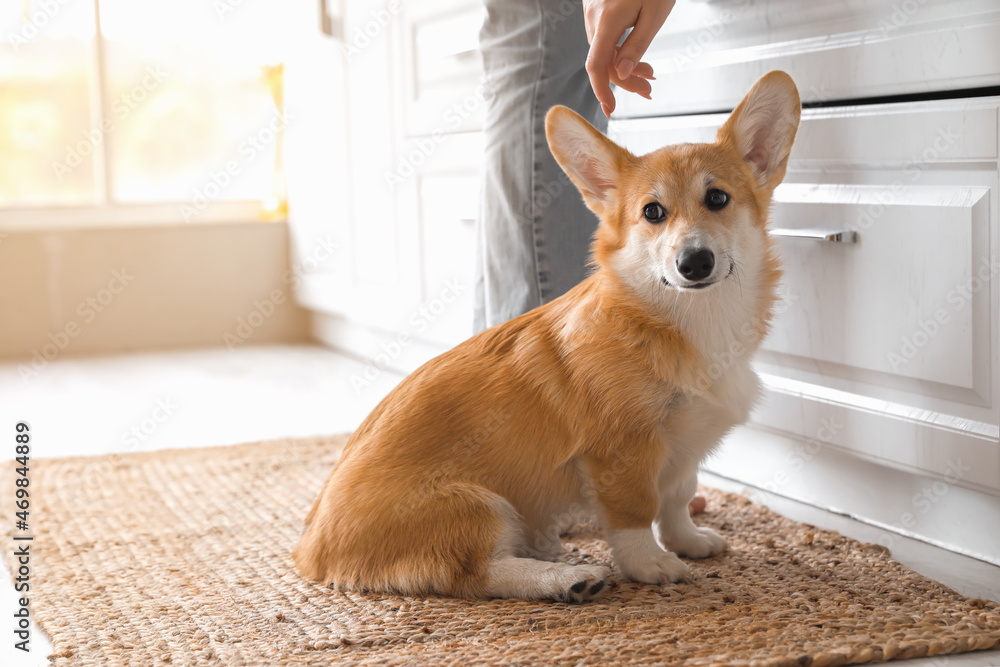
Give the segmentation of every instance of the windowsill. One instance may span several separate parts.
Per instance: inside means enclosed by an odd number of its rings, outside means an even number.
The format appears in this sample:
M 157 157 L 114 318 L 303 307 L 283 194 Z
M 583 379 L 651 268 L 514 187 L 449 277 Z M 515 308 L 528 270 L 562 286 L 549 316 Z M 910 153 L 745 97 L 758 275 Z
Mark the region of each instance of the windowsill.
M 196 211 L 190 204 L 168 203 L 105 206 L 79 206 L 0 209 L 0 231 L 31 231 L 68 229 L 161 226 L 196 226 L 205 225 L 263 223 L 259 202 L 238 201 L 234 202 L 214 202 Z M 265 222 L 285 222 L 282 218 Z

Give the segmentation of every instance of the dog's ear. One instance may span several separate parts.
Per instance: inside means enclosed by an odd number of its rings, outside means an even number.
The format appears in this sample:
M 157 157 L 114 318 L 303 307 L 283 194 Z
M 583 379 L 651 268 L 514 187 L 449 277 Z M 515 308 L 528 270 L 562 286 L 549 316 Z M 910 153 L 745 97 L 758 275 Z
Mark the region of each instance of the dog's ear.
M 734 145 L 751 168 L 760 186 L 773 190 L 782 180 L 785 174 L 788 158 L 799 122 L 801 105 L 797 88 L 789 75 L 781 71 L 772 71 L 759 79 L 736 108 L 718 133 L 718 143 Z
M 622 166 L 629 153 L 606 137 L 578 114 L 565 106 L 554 106 L 548 113 L 546 119 L 546 134 L 551 151 L 556 160 L 582 194 L 587 206 L 601 218 L 608 211 L 614 200 Z

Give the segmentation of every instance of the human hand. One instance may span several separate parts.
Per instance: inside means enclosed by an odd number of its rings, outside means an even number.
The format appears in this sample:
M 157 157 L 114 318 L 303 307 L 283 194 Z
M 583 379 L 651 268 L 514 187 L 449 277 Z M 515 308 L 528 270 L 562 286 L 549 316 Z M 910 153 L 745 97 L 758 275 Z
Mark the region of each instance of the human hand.
M 652 67 L 641 59 L 649 45 L 675 5 L 675 0 L 583 0 L 585 23 L 590 49 L 585 66 L 592 86 L 605 114 L 608 118 L 615 108 L 615 98 L 610 86 L 612 82 L 624 89 L 650 99 L 651 87 L 648 81 L 654 78 Z M 620 47 L 616 44 L 630 26 L 632 31 Z

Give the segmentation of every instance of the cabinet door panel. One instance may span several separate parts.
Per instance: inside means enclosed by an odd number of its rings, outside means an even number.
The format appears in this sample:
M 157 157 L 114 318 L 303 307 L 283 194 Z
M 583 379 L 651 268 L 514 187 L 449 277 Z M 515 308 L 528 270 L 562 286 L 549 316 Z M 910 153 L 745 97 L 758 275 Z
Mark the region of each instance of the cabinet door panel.
M 468 338 L 472 333 L 474 266 L 476 243 L 475 224 L 478 205 L 479 171 L 471 167 L 465 170 L 450 170 L 421 175 L 419 190 L 422 239 L 424 302 L 427 314 L 422 321 L 426 323 L 426 330 L 420 333 L 421 337 L 450 347 Z
M 482 59 L 478 46 L 478 37 L 485 15 L 483 5 L 465 0 L 450 0 L 425 2 L 406 2 L 402 17 L 405 23 L 401 46 L 404 55 L 400 80 L 405 116 L 405 130 L 409 136 L 440 136 L 445 133 L 464 132 L 481 128 L 485 109 L 485 90 L 481 83 Z
M 964 288 L 974 271 L 985 268 L 987 278 L 991 275 L 989 253 L 989 188 L 978 186 L 807 185 L 786 183 L 776 194 L 771 226 L 784 229 L 819 228 L 830 230 L 858 230 L 856 243 L 835 243 L 793 238 L 779 238 L 786 292 L 795 301 L 780 314 L 763 348 L 775 352 L 983 392 L 969 399 L 988 400 L 988 359 L 977 359 L 973 318 L 976 308 L 989 308 L 986 292 Z
M 406 329 L 414 338 L 442 348 L 449 348 L 469 337 L 472 333 L 474 264 L 475 254 L 475 224 L 479 203 L 480 167 L 478 157 L 483 151 L 482 134 L 471 132 L 446 135 L 398 194 L 404 210 L 410 211 L 419 234 L 409 251 L 420 258 L 420 270 L 409 278 L 419 288 L 420 299 L 411 309 Z

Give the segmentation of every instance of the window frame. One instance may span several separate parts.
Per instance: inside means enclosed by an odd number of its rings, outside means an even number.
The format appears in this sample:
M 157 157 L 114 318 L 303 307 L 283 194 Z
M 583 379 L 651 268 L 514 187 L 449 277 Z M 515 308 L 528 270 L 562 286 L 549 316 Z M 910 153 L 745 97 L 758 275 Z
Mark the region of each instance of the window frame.
M 185 200 L 134 203 L 115 201 L 111 185 L 113 168 L 108 157 L 110 153 L 109 146 L 116 138 L 109 135 L 95 145 L 91 158 L 94 172 L 96 201 L 92 203 L 57 205 L 30 205 L 0 206 L 0 230 L 13 230 L 164 225 L 190 225 L 231 223 L 286 222 L 286 217 L 266 216 L 260 200 L 234 200 L 212 201 L 197 209 L 196 214 L 186 219 L 182 208 L 192 208 L 192 204 Z M 101 27 L 100 0 L 92 0 L 94 15 L 94 37 L 90 52 L 89 72 L 90 128 L 101 127 L 105 119 L 105 110 L 110 108 L 107 92 L 106 64 L 104 38 Z

